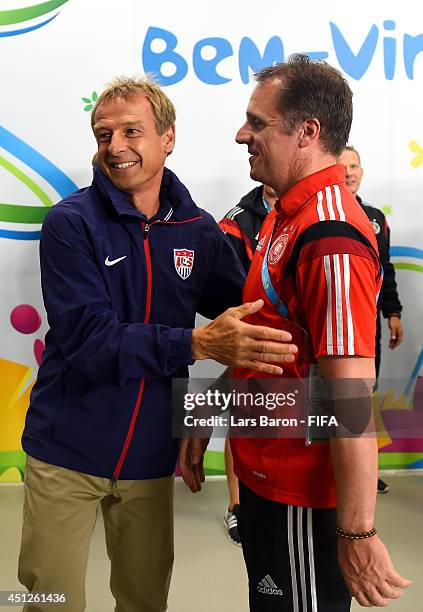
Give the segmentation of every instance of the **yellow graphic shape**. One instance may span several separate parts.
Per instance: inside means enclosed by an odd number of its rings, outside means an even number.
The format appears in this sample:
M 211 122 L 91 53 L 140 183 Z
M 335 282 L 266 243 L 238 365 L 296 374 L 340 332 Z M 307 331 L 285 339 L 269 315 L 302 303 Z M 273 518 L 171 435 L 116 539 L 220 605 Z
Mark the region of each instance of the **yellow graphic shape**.
M 32 371 L 31 367 L 4 359 L 0 359 L 0 451 L 15 451 L 22 450 L 21 439 L 26 414 L 29 403 L 29 398 L 33 383 L 27 387 Z
M 393 389 L 388 389 L 383 397 L 382 411 L 389 410 L 413 410 L 413 400 L 412 396 L 404 394 L 399 394 Z
M 21 474 L 18 468 L 13 467 L 8 469 L 0 475 L 0 484 L 3 483 L 9 483 L 22 482 L 22 479 Z
M 423 149 L 415 140 L 409 142 L 409 149 L 414 153 L 416 153 L 415 157 L 410 161 L 410 165 L 414 167 L 419 167 L 423 162 Z
M 403 394 L 399 394 L 393 389 L 388 389 L 386 393 L 382 395 L 378 392 L 373 393 L 373 405 L 376 430 L 378 433 L 378 448 L 381 449 L 392 443 L 392 439 L 386 430 L 384 424 L 382 413 L 389 410 L 413 410 L 413 402 L 411 396 Z
M 377 433 L 378 449 L 382 448 L 392 443 L 392 440 L 385 428 L 381 412 L 384 401 L 384 396 L 376 391 L 373 395 L 373 406 L 374 412 L 375 426 Z

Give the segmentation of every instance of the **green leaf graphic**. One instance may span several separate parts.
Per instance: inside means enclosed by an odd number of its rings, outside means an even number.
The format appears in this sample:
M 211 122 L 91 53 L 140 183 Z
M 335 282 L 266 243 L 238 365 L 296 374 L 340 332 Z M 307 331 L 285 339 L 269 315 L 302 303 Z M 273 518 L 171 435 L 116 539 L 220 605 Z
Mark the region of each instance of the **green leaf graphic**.
M 82 97 L 81 99 L 87 104 L 91 104 L 91 100 L 90 98 Z
M 91 104 L 88 105 L 84 107 L 84 111 L 91 111 L 93 109 L 93 105 Z
M 92 100 L 93 102 L 97 101 L 98 97 L 98 96 L 97 92 L 93 91 L 92 96 Z

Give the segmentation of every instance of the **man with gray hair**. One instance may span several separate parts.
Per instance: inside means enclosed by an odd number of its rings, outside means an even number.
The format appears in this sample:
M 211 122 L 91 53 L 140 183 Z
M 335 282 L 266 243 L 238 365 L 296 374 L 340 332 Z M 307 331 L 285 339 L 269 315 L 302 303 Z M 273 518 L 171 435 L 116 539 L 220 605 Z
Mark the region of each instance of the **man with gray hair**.
M 403 308 L 399 297 L 395 275 L 395 269 L 390 260 L 390 229 L 386 218 L 383 212 L 363 201 L 358 193 L 363 175 L 360 154 L 353 146 L 347 145 L 342 152 L 338 161 L 345 166 L 345 177 L 347 186 L 365 213 L 372 225 L 376 237 L 380 259 L 384 272 L 383 280 L 378 303 L 376 324 L 375 359 L 376 382 L 379 376 L 381 357 L 381 339 L 382 335 L 381 312 L 387 320 L 390 335 L 389 342 L 389 349 L 396 349 L 404 339 L 404 332 L 401 320 Z M 383 479 L 378 479 L 377 486 L 378 492 L 383 494 L 389 492 L 389 486 Z
M 347 145 L 339 156 L 339 163 L 344 164 L 347 186 L 367 216 L 373 227 L 378 245 L 380 259 L 384 270 L 384 274 L 377 315 L 376 338 L 376 354 L 375 358 L 376 378 L 379 376 L 381 356 L 381 325 L 380 314 L 387 320 L 389 331 L 389 349 L 396 349 L 404 339 L 404 330 L 402 325 L 401 318 L 403 308 L 399 296 L 394 267 L 390 260 L 390 228 L 384 213 L 379 209 L 365 202 L 358 194 L 363 176 L 363 170 L 359 152 L 353 146 Z
M 22 543 L 19 564 L 19 580 L 31 591 L 65 593 L 67 612 L 82 612 L 85 608 L 85 578 L 90 541 L 100 506 L 104 520 L 107 549 L 111 564 L 111 588 L 118 612 L 163 612 L 166 608 L 173 561 L 173 476 L 179 444 L 172 436 L 171 399 L 172 377 L 186 377 L 192 360 L 212 358 L 228 365 L 255 367 L 263 372 L 280 373 L 280 363 L 294 358 L 295 346 L 288 344 L 292 336 L 284 331 L 248 325 L 240 320 L 263 306 L 260 300 L 240 306 L 244 276 L 240 262 L 211 215 L 196 206 L 186 188 L 164 164 L 175 145 L 175 109 L 159 85 L 149 80 L 118 79 L 101 94 L 92 112 L 92 127 L 98 146 L 92 185 L 67 197 L 50 211 L 43 225 L 40 250 L 42 290 L 50 327 L 38 377 L 31 396 L 22 443 L 27 455 Z M 181 443 L 180 464 L 185 479 L 194 491 L 204 478 L 201 464 L 193 462 L 199 450 L 189 441 Z M 196 311 L 215 321 L 194 330 Z M 47 609 L 43 602 L 28 604 L 25 609 L 32 612 Z

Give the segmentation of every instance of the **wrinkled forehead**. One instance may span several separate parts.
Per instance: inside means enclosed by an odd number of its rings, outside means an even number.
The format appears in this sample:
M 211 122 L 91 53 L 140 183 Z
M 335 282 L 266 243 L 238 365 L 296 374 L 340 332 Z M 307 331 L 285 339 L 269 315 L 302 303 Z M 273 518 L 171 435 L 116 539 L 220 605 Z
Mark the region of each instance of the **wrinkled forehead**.
M 257 115 L 263 114 L 281 115 L 279 108 L 278 101 L 283 84 L 281 78 L 273 78 L 256 84 L 250 98 L 247 108 L 247 114 Z
M 125 96 L 112 96 L 102 100 L 96 110 L 94 120 L 94 126 L 100 122 L 118 118 L 127 119 L 130 117 L 133 119 L 149 118 L 154 119 L 151 104 L 147 97 L 141 93 L 132 93 Z

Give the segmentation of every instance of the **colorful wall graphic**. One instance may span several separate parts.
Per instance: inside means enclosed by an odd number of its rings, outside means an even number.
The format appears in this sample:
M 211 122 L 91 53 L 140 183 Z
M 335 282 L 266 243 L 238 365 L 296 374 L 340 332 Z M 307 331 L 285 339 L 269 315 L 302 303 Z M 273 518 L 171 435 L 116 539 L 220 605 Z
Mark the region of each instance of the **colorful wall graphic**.
M 40 4 L 20 8 L 16 8 L 9 10 L 4 10 L 0 11 L 0 37 L 8 37 L 22 35 L 36 30 L 45 26 L 58 16 L 60 11 L 56 11 L 69 0 L 51 0 Z M 25 27 L 20 27 L 25 23 Z
M 423 468 L 423 439 L 395 435 L 404 423 L 414 431 L 423 431 L 422 314 L 423 293 L 422 276 L 423 266 L 421 198 L 423 191 L 423 134 L 416 119 L 421 116 L 421 82 L 423 78 L 423 34 L 418 3 L 404 10 L 393 0 L 370 2 L 364 11 L 351 12 L 350 7 L 323 0 L 319 3 L 305 2 L 308 19 L 270 0 L 262 0 L 258 14 L 253 0 L 237 0 L 225 5 L 224 21 L 219 4 L 211 0 L 196 4 L 183 0 L 158 4 L 124 0 L 118 3 L 101 0 L 53 0 L 31 4 L 26 0 L 0 0 L 0 48 L 2 56 L 2 111 L 0 129 L 0 481 L 21 481 L 25 458 L 21 448 L 20 437 L 31 390 L 41 357 L 47 324 L 40 291 L 38 249 L 41 225 L 49 208 L 66 195 L 91 181 L 91 161 L 95 148 L 89 125 L 89 112 L 103 87 L 114 75 L 154 72 L 177 107 L 177 144 L 168 164 L 190 188 L 195 201 L 219 218 L 254 186 L 249 177 L 246 149 L 235 144 L 233 135 L 243 122 L 254 70 L 300 51 L 325 59 L 343 71 L 354 92 L 354 119 L 350 142 L 360 150 L 365 171 L 361 196 L 387 213 L 392 237 L 391 253 L 404 306 L 405 341 L 395 352 L 387 349 L 387 329 L 384 325 L 381 386 L 374 399 L 378 423 L 383 433 L 379 441 L 381 468 Z M 223 473 L 223 441 L 213 439 L 206 460 L 208 474 Z M 219 369 L 204 362 L 193 367 L 193 376 L 208 377 Z
M 34 247 L 39 242 L 41 225 L 48 210 L 57 200 L 77 189 L 77 185 L 50 161 L 4 127 L 0 125 L 0 146 L 4 153 L 0 158 L 0 166 L 9 174 L 11 179 L 20 182 L 29 192 L 29 200 L 37 203 L 30 205 L 24 205 L 12 203 L 0 203 L 0 240 L 7 241 L 2 243 L 2 253 L 8 252 L 12 259 L 19 251 L 20 242 L 29 242 L 35 257 Z M 26 357 L 32 349 L 31 360 L 16 361 L 5 358 L 5 353 L 0 355 L 0 481 L 21 481 L 25 459 L 20 440 L 30 394 L 44 347 L 43 334 L 39 334 L 42 324 L 43 310 L 32 305 L 18 303 L 12 308 L 6 321 L 13 332 L 24 336 L 26 340 L 23 353 Z M 14 278 L 18 294 L 27 273 L 38 273 L 32 257 L 22 266 L 23 277 Z M 40 185 L 40 179 L 46 181 L 50 187 L 50 193 Z M 32 178 L 24 168 L 28 167 L 38 178 Z M 8 267 L 14 264 L 3 257 L 3 263 Z M 39 288 L 36 297 L 39 304 Z

